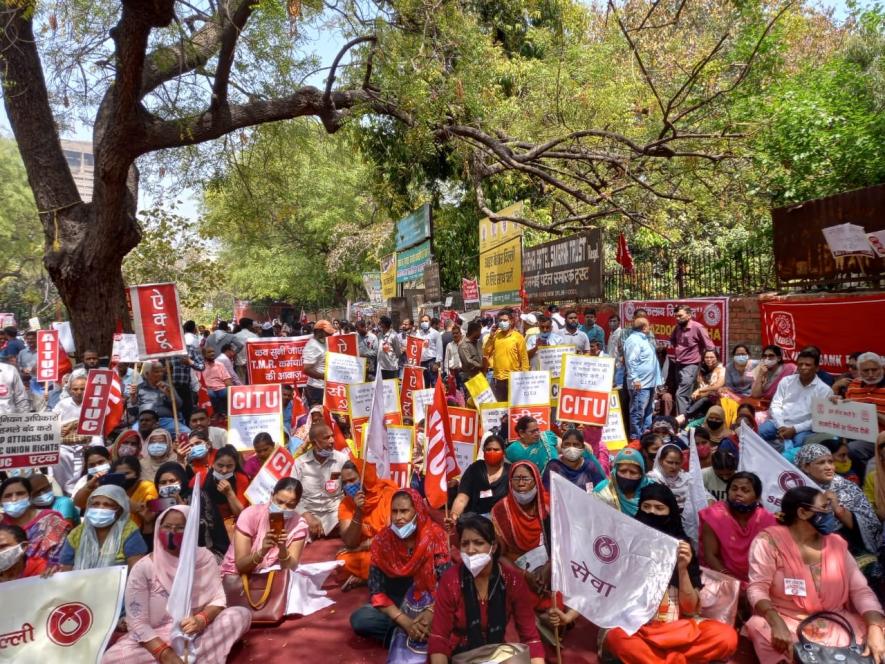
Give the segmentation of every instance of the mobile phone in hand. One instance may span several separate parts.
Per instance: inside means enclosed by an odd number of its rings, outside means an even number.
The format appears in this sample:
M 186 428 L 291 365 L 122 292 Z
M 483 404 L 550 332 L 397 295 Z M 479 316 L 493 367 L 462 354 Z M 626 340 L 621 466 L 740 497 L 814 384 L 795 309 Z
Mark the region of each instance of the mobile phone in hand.
M 271 529 L 277 537 L 280 533 L 281 534 L 284 528 L 284 515 L 279 512 L 272 512 L 269 514 L 270 520 L 270 525 Z

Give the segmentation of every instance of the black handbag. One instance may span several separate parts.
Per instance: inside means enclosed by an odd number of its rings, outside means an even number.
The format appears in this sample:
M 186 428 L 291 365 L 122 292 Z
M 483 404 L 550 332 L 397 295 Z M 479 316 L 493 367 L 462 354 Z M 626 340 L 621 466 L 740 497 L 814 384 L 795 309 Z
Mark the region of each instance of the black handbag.
M 794 644 L 794 662 L 801 664 L 874 664 L 874 657 L 862 655 L 864 648 L 857 644 L 855 633 L 850 623 L 842 616 L 836 613 L 823 611 L 811 615 L 801 622 L 797 629 L 798 642 Z M 849 645 L 840 647 L 822 645 L 809 641 L 804 634 L 805 627 L 814 621 L 820 619 L 832 621 L 842 627 L 847 633 L 849 637 Z

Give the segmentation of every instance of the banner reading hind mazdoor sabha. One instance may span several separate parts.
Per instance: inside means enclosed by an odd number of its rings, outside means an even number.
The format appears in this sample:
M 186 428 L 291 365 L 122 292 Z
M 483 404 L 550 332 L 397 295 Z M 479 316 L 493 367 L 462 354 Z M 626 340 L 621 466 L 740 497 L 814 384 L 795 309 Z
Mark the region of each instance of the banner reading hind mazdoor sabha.
M 480 267 L 479 272 L 481 308 L 511 306 L 521 305 L 520 293 L 522 276 L 522 244 L 523 226 L 509 221 L 493 222 L 487 216 L 479 221 L 479 231 Z M 501 210 L 496 214 L 512 217 L 522 214 L 523 204 L 517 203 Z

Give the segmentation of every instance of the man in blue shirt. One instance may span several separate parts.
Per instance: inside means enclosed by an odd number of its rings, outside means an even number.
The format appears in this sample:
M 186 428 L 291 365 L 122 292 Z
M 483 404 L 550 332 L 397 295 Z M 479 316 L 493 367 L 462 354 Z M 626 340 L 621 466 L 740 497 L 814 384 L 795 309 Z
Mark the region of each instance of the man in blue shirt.
M 630 439 L 637 439 L 651 426 L 655 388 L 662 383 L 655 347 L 648 340 L 647 333 L 650 326 L 647 318 L 635 317 L 632 323 L 632 332 L 624 339 L 624 353 L 627 385 L 630 395 L 629 415 L 630 423 Z
M 18 336 L 17 328 L 14 326 L 7 326 L 4 330 L 8 340 L 6 346 L 0 352 L 0 359 L 14 365 L 16 364 L 19 353 L 25 349 L 25 344 Z
M 601 347 L 605 347 L 605 334 L 603 328 L 596 323 L 596 318 L 597 314 L 596 309 L 592 308 L 585 309 L 585 321 L 581 328 L 583 332 L 587 335 L 589 342 L 598 341 Z

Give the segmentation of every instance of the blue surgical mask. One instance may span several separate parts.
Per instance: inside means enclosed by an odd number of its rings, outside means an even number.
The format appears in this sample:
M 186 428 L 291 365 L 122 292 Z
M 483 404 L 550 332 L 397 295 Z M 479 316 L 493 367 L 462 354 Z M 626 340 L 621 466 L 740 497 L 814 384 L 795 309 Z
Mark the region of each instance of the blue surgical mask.
M 509 321 L 498 321 L 498 326 L 501 331 L 508 331 L 510 327 L 510 325 Z
M 206 444 L 202 443 L 193 446 L 188 454 L 188 458 L 191 460 L 196 459 L 200 459 L 206 457 L 208 453 L 208 448 Z
M 86 510 L 84 517 L 89 524 L 96 528 L 101 528 L 108 527 L 116 521 L 117 517 L 116 511 L 112 509 L 91 507 Z
M 289 518 L 295 514 L 295 510 L 286 509 L 275 503 L 272 501 L 269 505 L 269 513 L 280 513 L 284 515 L 284 518 Z
M 345 484 L 343 488 L 345 494 L 353 499 L 360 490 L 360 485 L 357 483 Z
M 106 473 L 110 471 L 110 463 L 105 463 L 97 466 L 92 467 L 88 469 L 87 473 L 90 477 L 100 473 Z
M 55 497 L 54 492 L 50 489 L 43 493 L 36 496 L 31 499 L 32 504 L 39 507 L 50 507 L 54 503 Z
M 317 458 L 322 459 L 326 459 L 330 457 L 332 453 L 332 449 L 324 449 L 314 448 L 314 454 Z
M 736 364 L 745 364 L 749 361 L 749 356 L 745 354 L 738 354 L 740 355 L 735 355 L 733 358 Z
M 406 539 L 414 533 L 417 527 L 416 518 L 402 526 L 397 526 L 391 523 L 391 528 L 396 535 L 401 539 Z
M 841 524 L 837 521 L 834 511 L 828 511 L 826 512 L 817 512 L 810 520 L 811 525 L 822 535 L 826 535 L 834 533 L 839 529 Z
M 164 443 L 149 443 L 147 447 L 148 454 L 153 457 L 158 458 L 162 457 L 167 454 L 169 448 L 168 444 Z
M 225 473 L 221 473 L 216 470 L 213 470 L 213 475 L 216 481 L 223 481 L 228 480 L 234 476 L 234 472 Z
M 173 484 L 165 485 L 158 488 L 158 493 L 161 498 L 167 498 L 172 497 L 180 493 L 181 486 L 178 482 Z
M 551 333 L 549 332 L 544 332 L 539 335 L 542 340 L 546 342 L 549 340 Z
M 3 501 L 2 506 L 5 513 L 12 518 L 17 518 L 24 514 L 31 505 L 30 499 L 25 498 L 17 501 Z
M 17 468 L 6 471 L 8 477 L 19 477 L 28 478 L 32 476 L 33 472 L 33 468 Z
M 430 323 L 428 322 L 421 322 L 420 325 L 420 329 L 426 332 L 430 329 Z

